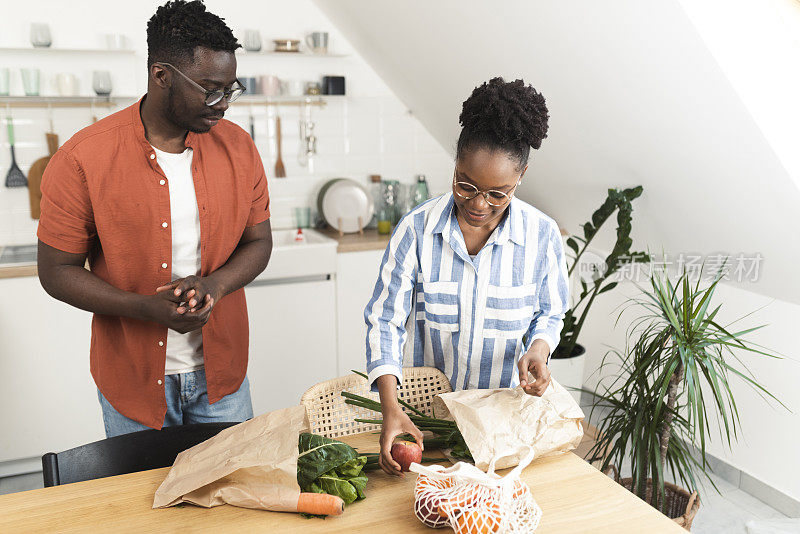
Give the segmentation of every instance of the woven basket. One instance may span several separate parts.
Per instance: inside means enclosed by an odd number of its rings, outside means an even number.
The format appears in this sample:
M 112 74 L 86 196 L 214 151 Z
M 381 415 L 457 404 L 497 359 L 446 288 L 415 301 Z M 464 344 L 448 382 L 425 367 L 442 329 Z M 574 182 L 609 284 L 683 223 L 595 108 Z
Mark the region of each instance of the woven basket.
M 340 392 L 347 391 L 379 401 L 378 393 L 371 393 L 366 378 L 353 374 L 322 382 L 311 387 L 301 396 L 301 402 L 306 408 L 312 433 L 331 438 L 336 438 L 380 429 L 379 425 L 356 422 L 354 418 L 373 419 L 380 419 L 381 414 L 367 409 L 346 404 Z M 431 402 L 435 395 L 452 391 L 449 381 L 440 370 L 430 367 L 408 367 L 403 369 L 403 381 L 397 396 L 427 415 L 432 415 Z
M 690 532 L 692 523 L 699 509 L 700 504 L 700 500 L 696 491 L 690 493 L 686 490 L 672 483 L 664 482 L 665 492 L 664 498 L 665 500 L 664 513 L 671 519 L 686 530 Z M 610 465 L 606 473 L 613 477 L 615 481 L 621 485 L 629 491 L 632 491 L 633 482 L 633 478 L 626 478 L 620 479 L 616 466 Z M 649 502 L 652 495 L 653 487 L 652 479 L 647 478 L 646 501 Z

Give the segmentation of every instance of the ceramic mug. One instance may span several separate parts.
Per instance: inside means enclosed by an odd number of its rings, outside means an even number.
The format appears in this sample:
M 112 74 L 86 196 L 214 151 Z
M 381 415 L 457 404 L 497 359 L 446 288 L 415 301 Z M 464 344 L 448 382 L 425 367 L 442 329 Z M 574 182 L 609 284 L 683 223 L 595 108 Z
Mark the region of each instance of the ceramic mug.
M 305 85 L 303 81 L 299 80 L 290 80 L 284 83 L 284 93 L 290 96 L 296 97 L 304 95 Z
M 245 50 L 255 52 L 260 51 L 262 46 L 261 38 L 260 34 L 258 30 L 245 30 L 244 34 L 243 45 Z
M 276 76 L 272 75 L 265 75 L 261 76 L 260 83 L 261 92 L 266 96 L 279 96 L 282 92 L 281 87 L 281 83 L 280 79 Z
M 123 34 L 109 33 L 105 35 L 106 47 L 110 50 L 124 50 L 129 48 L 127 37 Z
M 259 94 L 258 88 L 257 78 L 253 77 L 243 77 L 238 79 L 245 88 L 245 95 L 252 95 Z
M 78 95 L 77 78 L 74 74 L 66 73 L 57 74 L 56 83 L 59 95 L 67 97 Z
M 311 51 L 317 54 L 327 54 L 328 50 L 328 32 L 314 32 L 306 36 L 306 43 Z

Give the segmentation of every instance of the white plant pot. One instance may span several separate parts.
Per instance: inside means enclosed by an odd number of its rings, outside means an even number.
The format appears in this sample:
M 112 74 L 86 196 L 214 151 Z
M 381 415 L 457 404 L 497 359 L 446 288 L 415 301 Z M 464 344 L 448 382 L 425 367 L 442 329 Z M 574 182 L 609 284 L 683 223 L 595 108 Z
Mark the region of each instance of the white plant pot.
M 586 355 L 585 350 L 578 355 L 567 358 L 551 358 L 548 365 L 551 375 L 556 381 L 568 390 L 579 404 L 581 399 L 581 392 L 571 389 L 583 387 L 583 379 L 586 360 Z

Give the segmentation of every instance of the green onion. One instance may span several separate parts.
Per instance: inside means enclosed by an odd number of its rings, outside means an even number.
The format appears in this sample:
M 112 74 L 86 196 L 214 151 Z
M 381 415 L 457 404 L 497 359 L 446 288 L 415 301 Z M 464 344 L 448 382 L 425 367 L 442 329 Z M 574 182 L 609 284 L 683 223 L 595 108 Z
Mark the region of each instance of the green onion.
M 474 461 L 464 440 L 455 422 L 428 416 L 404 401 L 398 399 L 400 403 L 415 414 L 409 414 L 409 419 L 422 431 L 432 432 L 436 437 L 425 439 L 425 445 L 432 449 L 451 449 L 451 456 L 470 461 Z M 345 398 L 345 403 L 377 412 L 381 412 L 380 402 L 349 392 L 344 391 L 340 394 Z M 382 424 L 382 419 L 374 419 L 356 418 L 355 421 L 367 424 Z M 368 458 L 367 466 L 373 467 L 377 465 L 377 456 L 373 462 Z M 415 441 L 410 434 L 405 434 L 401 437 L 410 441 Z M 361 372 L 353 371 L 363 377 L 368 377 Z

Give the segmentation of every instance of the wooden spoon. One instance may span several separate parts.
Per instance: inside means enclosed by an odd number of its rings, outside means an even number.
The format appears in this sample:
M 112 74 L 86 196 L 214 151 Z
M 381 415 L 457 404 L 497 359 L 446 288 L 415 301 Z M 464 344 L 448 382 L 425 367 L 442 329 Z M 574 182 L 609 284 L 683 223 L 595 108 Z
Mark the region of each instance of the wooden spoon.
M 286 173 L 284 165 L 282 161 L 281 148 L 282 141 L 281 128 L 281 120 L 279 116 L 276 119 L 276 130 L 277 152 L 277 157 L 275 165 L 275 177 L 286 177 Z
M 59 148 L 59 140 L 57 135 L 51 132 L 46 134 L 47 143 L 50 155 L 36 160 L 31 166 L 28 173 L 28 181 L 30 205 L 31 215 L 32 219 L 39 219 L 41 214 L 40 205 L 42 196 L 41 189 L 41 183 L 44 171 L 51 158 Z

